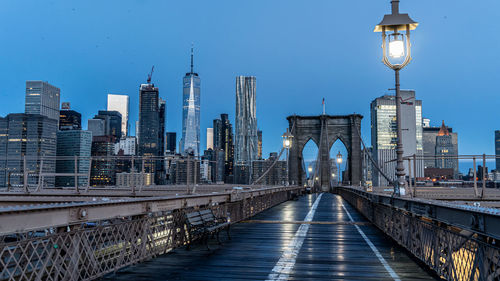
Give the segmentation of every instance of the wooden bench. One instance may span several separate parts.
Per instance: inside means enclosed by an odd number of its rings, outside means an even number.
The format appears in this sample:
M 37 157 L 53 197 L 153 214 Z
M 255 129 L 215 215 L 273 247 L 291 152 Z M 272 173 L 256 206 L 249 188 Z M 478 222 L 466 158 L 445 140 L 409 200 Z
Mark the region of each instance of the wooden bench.
M 230 228 L 230 223 L 227 218 L 223 217 L 216 217 L 211 209 L 206 210 L 196 211 L 186 213 L 186 221 L 188 236 L 187 247 L 188 251 L 190 247 L 194 240 L 199 239 L 205 243 L 208 250 L 210 250 L 208 243 L 210 236 L 216 235 L 217 240 L 219 244 L 222 244 L 220 240 L 219 234 L 221 230 L 226 229 L 229 240 L 230 238 L 229 230 Z

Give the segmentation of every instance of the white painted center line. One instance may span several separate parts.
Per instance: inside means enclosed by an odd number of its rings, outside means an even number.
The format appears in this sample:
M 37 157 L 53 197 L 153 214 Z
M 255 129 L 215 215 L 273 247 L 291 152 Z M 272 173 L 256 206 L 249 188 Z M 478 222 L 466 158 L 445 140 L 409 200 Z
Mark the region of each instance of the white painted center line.
M 287 246 L 281 257 L 268 276 L 267 280 L 288 280 L 289 275 L 294 267 L 296 260 L 298 254 L 307 235 L 308 229 L 309 231 L 310 224 L 301 224 L 299 228 L 295 234 L 293 239 Z M 316 199 L 307 215 L 304 220 L 304 221 L 308 222 L 312 221 L 320 200 L 323 194 L 322 192 Z
M 400 281 L 399 277 L 382 256 L 378 250 L 368 237 L 365 234 L 358 225 L 354 225 L 359 233 L 370 247 L 371 249 L 375 254 L 386 270 L 395 281 Z M 338 202 L 339 202 L 347 214 L 350 220 L 350 221 L 354 222 L 354 221 L 351 215 L 340 199 Z

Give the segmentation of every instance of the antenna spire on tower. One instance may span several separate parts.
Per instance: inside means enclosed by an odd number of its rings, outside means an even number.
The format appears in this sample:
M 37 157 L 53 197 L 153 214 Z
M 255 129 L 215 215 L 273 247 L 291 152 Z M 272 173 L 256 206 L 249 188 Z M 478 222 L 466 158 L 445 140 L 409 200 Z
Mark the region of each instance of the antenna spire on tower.
M 191 51 L 191 69 L 190 73 L 192 74 L 194 73 L 193 68 L 194 68 L 193 59 L 194 59 L 193 56 L 194 58 L 193 51 L 194 47 L 192 46 L 194 45 L 192 42 Z

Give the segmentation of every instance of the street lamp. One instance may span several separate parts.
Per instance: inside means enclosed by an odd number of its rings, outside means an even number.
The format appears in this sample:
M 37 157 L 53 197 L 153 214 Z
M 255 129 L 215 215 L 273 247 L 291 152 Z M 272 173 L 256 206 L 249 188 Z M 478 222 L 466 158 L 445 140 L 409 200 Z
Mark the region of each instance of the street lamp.
M 283 140 L 283 148 L 286 149 L 286 170 L 287 182 L 286 184 L 288 187 L 289 183 L 289 167 L 288 169 L 289 161 L 289 150 L 292 146 L 292 141 L 293 135 L 289 132 L 288 127 L 286 131 L 282 136 Z
M 342 160 L 342 155 L 339 150 L 339 152 L 336 156 L 336 160 L 338 167 L 337 173 L 337 177 L 338 185 L 340 185 L 340 173 L 341 175 L 340 168 L 340 163 L 341 165 L 343 158 Z
M 286 149 L 290 149 L 292 145 L 292 141 L 293 135 L 289 132 L 288 128 L 285 133 L 282 135 L 283 141 L 283 147 Z
M 399 75 L 399 71 L 407 65 L 408 65 L 412 58 L 411 55 L 410 30 L 415 30 L 419 23 L 412 20 L 408 14 L 399 14 L 399 0 L 391 0 L 392 14 L 385 15 L 382 21 L 375 27 L 374 32 L 382 32 L 382 38 L 383 63 L 387 66 L 395 71 L 396 105 L 397 133 L 397 145 L 396 149 L 397 159 L 396 172 L 397 180 L 394 187 L 394 193 L 400 196 L 400 186 L 405 186 L 405 176 L 403 160 L 402 128 L 401 125 L 401 101 Z M 387 37 L 386 32 L 390 33 Z

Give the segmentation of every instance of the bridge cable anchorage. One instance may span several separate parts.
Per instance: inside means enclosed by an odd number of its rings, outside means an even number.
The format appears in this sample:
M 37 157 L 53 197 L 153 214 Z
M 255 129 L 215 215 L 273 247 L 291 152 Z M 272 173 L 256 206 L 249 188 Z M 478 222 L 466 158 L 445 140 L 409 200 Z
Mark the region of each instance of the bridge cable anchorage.
M 399 277 L 395 271 L 394 271 L 383 257 L 379 251 L 376 247 L 361 229 L 357 224 L 354 224 L 358 232 L 369 246 L 391 277 L 396 281 L 401 281 Z M 349 218 L 350 222 L 354 222 L 354 220 L 349 212 L 345 206 L 342 202 L 340 198 L 339 202 Z
M 368 157 L 378 172 L 389 182 L 394 186 L 394 190 L 392 196 L 396 195 L 396 189 L 399 190 L 398 186 L 399 184 L 397 180 L 393 180 L 389 178 L 385 172 L 380 168 L 378 164 L 373 158 L 371 154 L 367 150 L 362 137 L 361 138 L 361 134 L 359 126 L 355 126 L 357 130 L 356 131 L 361 141 L 362 147 L 363 147 L 363 151 Z
M 281 156 L 285 149 L 286 148 L 282 147 L 279 154 L 274 161 L 264 173 L 257 179 L 253 182 L 252 181 L 252 185 L 256 185 L 257 184 L 269 173 L 279 160 L 281 157 Z M 293 132 L 295 126 L 295 122 L 293 122 L 291 132 Z M 289 180 L 289 176 L 287 173 L 287 177 Z M 288 163 L 287 164 L 288 166 Z
M 274 267 L 271 272 L 268 276 L 267 281 L 282 280 L 289 280 L 289 275 L 292 271 L 295 265 L 298 254 L 301 248 L 309 230 L 310 224 L 301 224 L 295 234 L 292 240 L 287 246 L 286 249 L 282 254 L 279 260 Z M 320 193 L 316 199 L 308 213 L 304 219 L 307 222 L 311 222 L 313 218 L 320 201 L 323 194 L 324 193 Z

